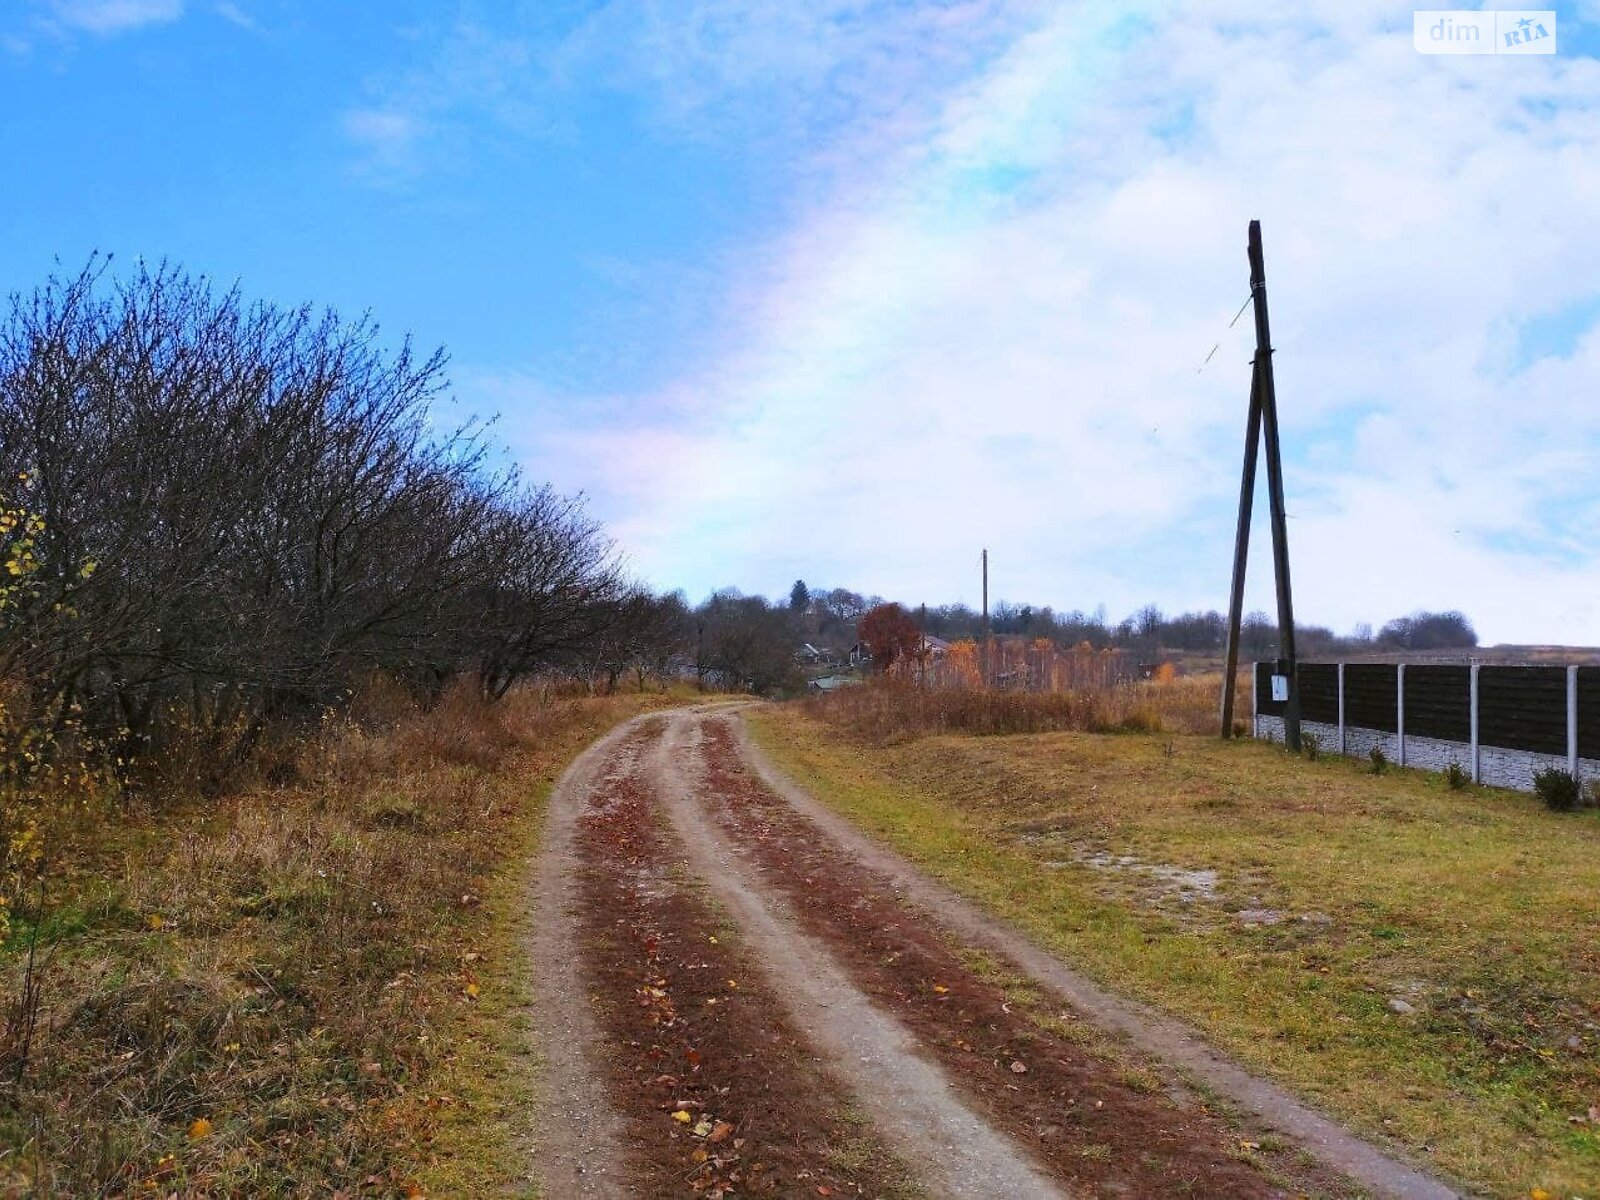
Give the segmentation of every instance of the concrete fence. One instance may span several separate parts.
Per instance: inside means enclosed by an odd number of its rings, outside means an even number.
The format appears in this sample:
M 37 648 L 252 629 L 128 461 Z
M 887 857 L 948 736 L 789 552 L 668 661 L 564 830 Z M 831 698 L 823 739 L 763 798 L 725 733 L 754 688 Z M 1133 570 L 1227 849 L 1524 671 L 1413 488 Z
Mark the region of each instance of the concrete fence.
M 1322 750 L 1364 758 L 1376 747 L 1398 765 L 1441 771 L 1454 762 L 1476 782 L 1531 791 L 1536 772 L 1555 766 L 1580 779 L 1600 779 L 1600 667 L 1411 663 L 1301 663 L 1298 676 L 1303 731 L 1316 737 Z M 1273 699 L 1274 663 L 1255 663 L 1255 737 L 1283 741 L 1283 701 Z

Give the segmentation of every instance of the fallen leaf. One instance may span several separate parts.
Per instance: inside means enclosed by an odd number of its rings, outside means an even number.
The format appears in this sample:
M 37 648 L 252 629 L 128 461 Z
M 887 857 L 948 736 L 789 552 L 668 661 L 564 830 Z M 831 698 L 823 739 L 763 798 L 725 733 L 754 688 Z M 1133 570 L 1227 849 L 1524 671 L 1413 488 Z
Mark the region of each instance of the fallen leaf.
M 146 921 L 147 927 L 152 930 L 159 931 L 165 926 L 165 918 L 160 913 L 152 913 L 147 916 Z
M 1010 1071 L 1018 1075 L 1027 1073 L 1028 1069 L 1027 1065 L 1019 1060 L 1015 1060 L 1010 1065 Z
M 1551 1193 L 1541 1188 L 1535 1187 L 1530 1191 L 1530 1200 L 1554 1200 Z
M 672 1115 L 673 1119 L 681 1123 L 689 1123 L 692 1119 L 691 1114 L 684 1110 L 677 1110 Z
M 936 984 L 932 985 L 932 990 L 937 994 L 946 994 L 949 989 L 943 985 Z
M 724 1121 L 719 1121 L 709 1134 L 708 1141 L 714 1144 L 719 1143 L 731 1135 L 735 1128 L 731 1123 Z
M 213 1129 L 212 1123 L 207 1119 L 203 1117 L 195 1120 L 188 1129 L 188 1136 L 191 1141 L 199 1140 L 209 1135 Z
M 478 998 L 480 991 L 478 984 L 474 982 L 469 982 L 464 989 L 464 994 L 470 999 L 474 999 Z
M 692 1131 L 695 1136 L 703 1138 L 708 1136 L 712 1130 L 713 1124 L 710 1118 L 706 1117 L 702 1117 L 696 1124 Z

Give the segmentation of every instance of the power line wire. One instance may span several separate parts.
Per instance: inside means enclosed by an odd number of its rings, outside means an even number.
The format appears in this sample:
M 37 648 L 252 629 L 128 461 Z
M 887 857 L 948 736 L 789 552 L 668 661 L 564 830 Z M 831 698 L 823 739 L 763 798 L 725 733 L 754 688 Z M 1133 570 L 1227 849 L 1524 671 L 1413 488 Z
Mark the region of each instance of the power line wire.
M 1253 292 L 1248 294 L 1233 318 L 1228 324 L 1227 328 L 1231 330 L 1245 311 L 1250 305 L 1253 298 Z M 1220 348 L 1220 340 L 1211 349 L 1196 371 L 1197 376 L 1203 371 Z

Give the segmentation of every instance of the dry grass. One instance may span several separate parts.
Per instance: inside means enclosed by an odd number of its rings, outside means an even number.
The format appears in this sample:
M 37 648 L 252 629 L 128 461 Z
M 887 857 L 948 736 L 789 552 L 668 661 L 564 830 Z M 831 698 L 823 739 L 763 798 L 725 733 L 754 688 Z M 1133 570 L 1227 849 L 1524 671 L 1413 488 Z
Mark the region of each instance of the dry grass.
M 945 732 L 996 735 L 1065 731 L 1108 732 L 1209 732 L 1215 729 L 1220 699 L 1221 673 L 1074 692 L 1046 692 L 953 688 L 920 688 L 909 682 L 879 678 L 864 686 L 845 688 L 805 701 L 805 712 L 882 746 Z M 1249 692 L 1246 684 L 1237 712 L 1249 712 Z
M 268 759 L 280 786 L 257 785 L 220 801 L 178 804 L 81 829 L 71 864 L 35 922 L 45 961 L 40 1029 L 22 1085 L 0 1088 L 0 1195 L 170 1194 L 255 1195 L 399 1194 L 427 1179 L 443 1193 L 482 1193 L 518 1169 L 508 1131 L 492 1122 L 465 1135 L 475 1118 L 504 1108 L 526 1084 L 495 1065 L 517 1038 L 507 1026 L 525 985 L 511 923 L 520 861 L 533 842 L 544 797 L 561 767 L 605 726 L 663 697 L 552 700 L 524 692 L 491 707 L 462 690 L 427 715 L 406 709 L 397 698 L 369 700 L 362 716 Z M 0 993 L 14 989 L 31 929 L 24 919 L 0 956 Z
M 752 721 L 773 758 L 839 810 L 1103 981 L 1185 1017 L 1255 1069 L 1277 1077 L 1367 1133 L 1470 1185 L 1472 1194 L 1592 1197 L 1600 1193 L 1600 875 L 1600 813 L 1549 813 L 1531 796 L 1479 788 L 1452 792 L 1441 776 L 1396 770 L 1379 778 L 1347 759 L 1298 760 L 1267 744 L 1181 736 L 1106 736 L 1069 732 L 1002 738 L 934 735 L 887 746 L 791 708 L 765 708 Z

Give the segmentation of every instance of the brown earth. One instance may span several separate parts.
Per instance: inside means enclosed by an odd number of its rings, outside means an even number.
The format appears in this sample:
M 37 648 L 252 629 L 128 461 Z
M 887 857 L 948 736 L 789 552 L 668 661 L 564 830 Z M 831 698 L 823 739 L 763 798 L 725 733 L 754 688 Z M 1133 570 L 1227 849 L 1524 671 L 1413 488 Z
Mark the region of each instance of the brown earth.
M 534 1018 L 548 1051 L 540 1171 L 550 1196 L 1112 1196 L 1343 1197 L 1361 1193 L 1346 1177 L 1293 1140 L 1267 1139 L 1206 1104 L 1171 1069 L 1110 1043 L 1084 1012 L 1051 1002 L 949 924 L 907 899 L 901 881 L 869 864 L 756 774 L 730 713 L 701 709 L 639 719 L 598 743 L 569 773 L 554 797 L 535 901 L 551 923 L 534 950 L 547 998 Z
M 798 1033 L 778 1013 L 781 1007 L 755 969 L 740 937 L 683 875 L 638 760 L 640 747 L 659 733 L 659 722 L 647 722 L 613 750 L 611 768 L 579 817 L 577 839 L 580 944 L 597 1017 L 608 1043 L 602 1059 L 612 1102 L 625 1127 L 624 1175 L 631 1194 L 646 1196 L 788 1195 L 903 1196 L 908 1172 L 852 1111 L 849 1094 L 815 1059 Z

